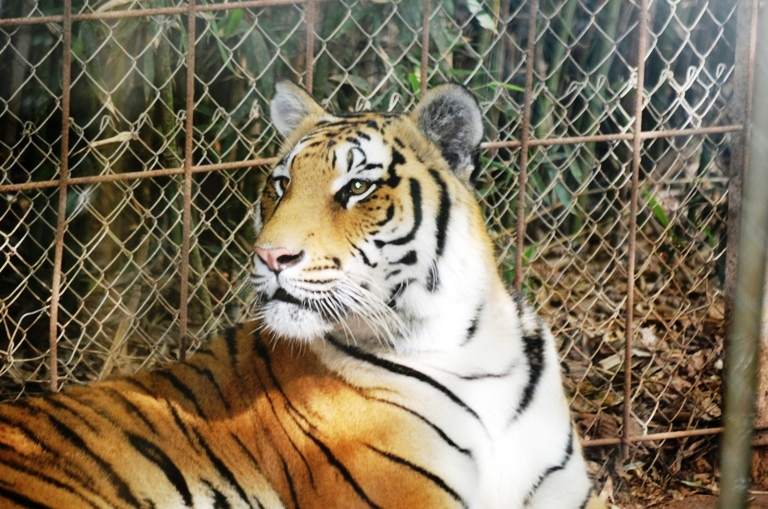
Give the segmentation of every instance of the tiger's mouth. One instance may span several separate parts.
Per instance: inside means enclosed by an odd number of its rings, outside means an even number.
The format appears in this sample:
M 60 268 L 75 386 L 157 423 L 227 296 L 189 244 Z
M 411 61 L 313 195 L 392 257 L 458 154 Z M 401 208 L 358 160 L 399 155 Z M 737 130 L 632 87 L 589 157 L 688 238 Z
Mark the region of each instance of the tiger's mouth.
M 346 315 L 348 311 L 344 307 L 324 301 L 328 299 L 302 299 L 295 296 L 283 287 L 278 287 L 274 294 L 265 301 L 277 304 L 286 303 L 296 307 L 294 309 L 308 312 L 317 315 L 327 322 L 332 323 L 336 322 L 342 317 Z
M 302 300 L 292 295 L 282 287 L 279 287 L 275 293 L 269 300 L 273 300 L 280 301 L 295 305 L 304 309 L 311 310 L 311 308 L 306 300 Z

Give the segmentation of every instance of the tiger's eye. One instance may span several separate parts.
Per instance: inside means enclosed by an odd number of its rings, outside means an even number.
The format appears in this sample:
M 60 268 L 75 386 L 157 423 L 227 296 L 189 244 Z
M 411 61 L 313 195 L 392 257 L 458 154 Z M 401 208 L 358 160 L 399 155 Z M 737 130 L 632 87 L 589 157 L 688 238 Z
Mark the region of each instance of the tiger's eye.
M 350 194 L 356 196 L 364 194 L 371 186 L 371 182 L 363 180 L 352 180 L 349 185 Z

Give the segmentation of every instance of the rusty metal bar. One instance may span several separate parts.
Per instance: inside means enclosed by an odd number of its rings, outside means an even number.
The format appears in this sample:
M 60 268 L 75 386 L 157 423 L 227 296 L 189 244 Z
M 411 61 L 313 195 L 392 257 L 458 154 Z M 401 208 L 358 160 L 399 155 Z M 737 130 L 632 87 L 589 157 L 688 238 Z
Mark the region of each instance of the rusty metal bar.
M 748 124 L 748 145 L 741 200 L 739 249 L 736 264 L 736 282 L 733 295 L 729 333 L 726 343 L 725 387 L 723 420 L 725 427 L 720 448 L 721 464 L 720 494 L 718 504 L 720 509 L 741 509 L 746 507 L 749 486 L 752 442 L 755 413 L 755 404 L 763 309 L 768 240 L 768 203 L 765 198 L 768 193 L 768 167 L 764 164 L 768 159 L 768 98 L 763 92 L 751 97 L 751 120 Z M 754 90 L 762 92 L 768 87 L 768 63 L 765 58 L 753 59 Z M 768 9 L 763 8 L 759 14 L 753 10 L 757 23 L 756 33 L 764 33 L 768 28 Z M 768 54 L 768 40 L 764 37 L 755 38 L 755 55 Z
M 155 178 L 182 174 L 186 171 L 184 167 L 115 174 L 100 175 L 77 177 L 70 177 L 68 181 L 69 186 L 121 181 L 136 179 Z M 273 157 L 203 165 L 192 165 L 191 170 L 192 174 L 216 171 L 221 171 L 263 166 L 268 166 L 276 163 L 279 159 Z M 4 185 L 0 186 L 0 193 L 7 192 L 15 192 L 56 187 L 60 184 L 60 179 L 53 180 Z
M 629 455 L 629 446 L 631 441 L 632 387 L 632 350 L 635 273 L 637 232 L 638 199 L 639 189 L 639 175 L 642 145 L 642 122 L 645 70 L 645 61 L 650 13 L 649 9 L 648 0 L 641 0 L 640 7 L 640 17 L 638 27 L 637 52 L 636 87 L 634 110 L 635 119 L 633 131 L 633 151 L 629 221 L 629 243 L 627 257 L 627 290 L 625 336 L 624 363 L 624 399 L 622 437 L 622 457 L 626 460 Z
M 90 184 L 167 176 L 181 174 L 185 171 L 184 167 L 115 174 L 76 177 L 72 177 L 68 180 L 70 185 Z M 529 146 L 543 146 L 577 144 L 597 142 L 624 141 L 633 139 L 634 135 L 630 133 L 540 139 L 529 139 Z M 720 134 L 742 131 L 744 125 L 729 125 L 691 129 L 671 130 L 641 132 L 642 140 L 666 137 L 675 137 Z M 191 169 L 192 173 L 197 173 L 271 165 L 277 162 L 277 158 L 259 158 L 250 160 L 202 165 L 193 165 Z M 55 187 L 59 185 L 59 179 L 44 181 L 0 185 L 0 193 L 15 192 Z M 517 148 L 522 145 L 522 141 L 499 141 L 481 143 L 481 149 Z
M 58 207 L 58 213 L 54 251 L 54 259 L 51 292 L 49 335 L 50 388 L 53 393 L 59 390 L 58 382 L 58 316 L 62 274 L 64 234 L 67 228 L 66 210 L 69 173 L 69 149 L 71 61 L 72 21 L 72 0 L 65 0 L 64 5 L 63 27 L 62 86 L 62 101 L 61 105 L 62 123 L 61 149 Z
M 523 277 L 522 270 L 522 258 L 525 229 L 526 194 L 528 173 L 528 153 L 530 142 L 530 127 L 533 97 L 533 74 L 535 53 L 536 31 L 536 24 L 539 0 L 531 0 L 528 13 L 529 19 L 527 43 L 523 121 L 521 135 L 519 176 L 518 181 L 518 205 L 517 210 L 515 266 L 514 286 L 517 290 L 521 290 Z
M 121 10 L 106 12 L 100 12 L 73 14 L 71 18 L 72 22 L 101 20 L 114 20 L 161 15 L 181 15 L 192 11 L 196 13 L 205 12 L 224 11 L 245 8 L 273 7 L 278 6 L 301 4 L 310 1 L 327 1 L 323 0 L 243 0 L 245 1 L 221 4 L 201 5 L 195 6 L 192 10 L 188 7 L 178 7 L 156 8 L 129 10 Z M 59 24 L 64 22 L 64 16 L 42 16 L 38 17 L 23 17 L 0 19 L 0 27 L 9 26 L 32 25 L 52 23 Z
M 588 143 L 632 140 L 636 137 L 634 133 L 618 133 L 614 134 L 595 135 L 571 137 L 535 139 L 529 139 L 528 146 L 544 146 L 578 144 Z M 672 130 L 650 131 L 641 132 L 639 136 L 642 140 L 673 137 L 720 134 L 740 131 L 744 129 L 743 125 L 726 125 L 709 127 Z M 498 141 L 481 143 L 481 149 L 515 148 L 522 146 L 522 142 L 518 140 L 511 141 Z
M 180 349 L 179 356 L 182 361 L 186 358 L 189 287 L 189 266 L 192 187 L 192 169 L 194 144 L 194 88 L 196 24 L 195 0 L 189 0 L 188 9 L 187 31 L 188 43 L 186 86 L 185 151 L 183 193 L 184 206 L 182 220 L 182 238 L 180 276 L 180 296 L 179 335 Z
M 420 72 L 420 96 L 423 98 L 427 91 L 428 73 L 429 58 L 430 22 L 431 0 L 423 0 L 422 11 L 422 38 L 421 42 L 422 46 L 421 51 Z
M 305 67 L 306 71 L 305 82 L 304 84 L 306 89 L 311 94 L 313 90 L 314 60 L 314 47 L 315 37 L 314 30 L 316 19 L 316 0 L 307 0 L 306 11 L 306 24 L 307 28 L 306 48 Z

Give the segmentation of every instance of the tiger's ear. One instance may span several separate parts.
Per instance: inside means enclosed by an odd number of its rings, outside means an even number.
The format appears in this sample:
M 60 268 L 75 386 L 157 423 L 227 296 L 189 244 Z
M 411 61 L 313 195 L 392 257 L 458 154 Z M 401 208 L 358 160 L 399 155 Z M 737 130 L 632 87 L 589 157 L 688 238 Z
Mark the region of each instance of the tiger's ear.
M 281 135 L 287 138 L 296 130 L 303 120 L 311 116 L 320 116 L 326 113 L 320 104 L 307 92 L 302 88 L 287 80 L 281 80 L 275 84 L 275 94 L 270 104 L 271 121 Z
M 456 176 L 465 183 L 469 183 L 475 168 L 475 161 L 483 134 L 482 113 L 476 100 L 467 89 L 457 84 L 444 84 L 428 91 L 412 113 L 412 117 L 426 137 L 440 148 L 443 156 Z

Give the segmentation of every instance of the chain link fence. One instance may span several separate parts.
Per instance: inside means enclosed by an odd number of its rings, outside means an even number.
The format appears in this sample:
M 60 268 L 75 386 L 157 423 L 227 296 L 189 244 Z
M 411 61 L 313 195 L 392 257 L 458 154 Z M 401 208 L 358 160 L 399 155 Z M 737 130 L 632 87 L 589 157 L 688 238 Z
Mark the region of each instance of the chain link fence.
M 728 207 L 738 207 L 749 67 L 749 10 L 736 0 L 399 0 L 274 0 L 230 2 L 159 0 L 0 0 L 0 313 L 0 399 L 7 400 L 142 369 L 181 358 L 230 324 L 247 318 L 249 306 L 248 264 L 254 238 L 250 217 L 258 183 L 280 143 L 266 113 L 276 78 L 287 77 L 301 83 L 337 113 L 365 108 L 403 111 L 413 106 L 427 87 L 446 81 L 463 82 L 474 92 L 487 118 L 479 192 L 504 276 L 535 302 L 560 339 L 562 360 L 573 409 L 600 484 L 612 494 L 624 485 L 630 499 L 651 501 L 681 490 L 710 489 L 715 482 L 713 454 L 719 431 L 726 282 L 732 275 L 725 259 L 735 248 L 728 222 Z

